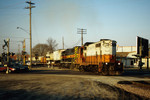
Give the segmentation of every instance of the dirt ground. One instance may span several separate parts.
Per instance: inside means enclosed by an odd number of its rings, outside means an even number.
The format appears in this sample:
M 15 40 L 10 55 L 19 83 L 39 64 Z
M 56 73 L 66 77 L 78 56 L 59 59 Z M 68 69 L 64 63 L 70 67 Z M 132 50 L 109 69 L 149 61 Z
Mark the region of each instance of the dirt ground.
M 32 71 L 21 73 L 9 73 L 11 74 L 0 73 L 0 100 L 72 100 L 76 99 L 83 100 L 109 100 L 107 99 L 114 100 L 127 100 L 129 99 L 136 100 L 149 99 L 146 97 L 137 95 L 126 91 L 117 87 L 109 85 L 110 84 L 104 84 L 103 81 L 99 81 L 95 80 L 102 76 L 100 76 L 96 74 L 86 73 L 82 73 L 77 71 L 73 71 L 65 69 L 60 69 L 62 70 L 55 68 L 56 69 L 40 68 L 33 68 Z M 110 76 L 105 76 L 104 81 L 105 79 Z

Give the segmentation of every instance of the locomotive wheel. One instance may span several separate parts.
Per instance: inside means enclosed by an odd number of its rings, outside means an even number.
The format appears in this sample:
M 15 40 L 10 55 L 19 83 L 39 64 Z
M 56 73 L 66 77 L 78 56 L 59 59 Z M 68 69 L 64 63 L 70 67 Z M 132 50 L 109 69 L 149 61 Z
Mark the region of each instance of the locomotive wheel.
M 84 70 L 83 66 L 79 66 L 79 70 L 80 72 L 84 72 Z
M 113 75 L 112 76 L 116 75 L 116 72 L 114 71 L 109 71 L 109 75 Z
M 106 69 L 106 71 L 102 71 L 102 75 L 106 76 L 110 74 L 109 73 Z
M 75 68 L 74 69 L 79 71 L 79 67 L 81 67 L 79 65 L 75 65 Z
M 109 69 L 109 75 L 116 75 L 116 70 L 115 72 L 114 66 L 110 66 Z
M 74 70 L 72 69 L 74 69 L 74 65 L 72 64 L 70 64 L 70 69 Z
M 104 65 L 102 69 L 102 75 L 107 76 L 105 75 L 109 75 L 109 66 L 105 65 Z
M 121 75 L 121 72 L 120 71 L 116 71 L 115 75 L 116 74 L 117 75 Z

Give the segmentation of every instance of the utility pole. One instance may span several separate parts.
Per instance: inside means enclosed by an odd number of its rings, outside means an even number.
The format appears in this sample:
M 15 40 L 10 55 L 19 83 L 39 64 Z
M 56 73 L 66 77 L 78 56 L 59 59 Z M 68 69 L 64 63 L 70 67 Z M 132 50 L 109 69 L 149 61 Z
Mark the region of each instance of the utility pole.
M 9 43 L 10 39 L 8 37 L 7 42 L 7 69 L 6 74 L 10 73 L 9 72 Z
M 81 34 L 81 46 L 83 46 L 83 34 L 87 34 L 87 29 L 77 29 L 77 34 Z
M 26 51 L 25 50 L 25 38 L 23 42 L 22 40 L 22 46 L 23 58 L 23 65 L 25 65 L 25 60 L 26 62 L 25 55 Z
M 63 48 L 64 50 L 64 37 L 62 37 L 62 42 Z
M 31 5 L 34 5 L 35 3 L 30 2 L 32 1 L 27 1 L 25 2 L 29 4 L 29 7 L 25 7 L 25 9 L 29 9 L 30 13 L 29 12 L 30 20 L 30 28 L 29 26 L 30 32 L 30 65 L 29 69 L 33 68 L 32 67 L 32 41 L 31 28 L 31 9 L 36 7 Z
M 142 68 L 142 48 L 143 50 L 142 45 L 142 39 L 140 39 L 140 49 L 139 47 L 140 51 L 140 63 L 139 61 L 140 65 L 139 63 L 140 71 Z
M 148 51 L 147 62 L 147 69 L 149 69 L 149 53 L 150 49 L 148 47 Z
M 20 62 L 20 44 L 18 44 L 18 59 Z

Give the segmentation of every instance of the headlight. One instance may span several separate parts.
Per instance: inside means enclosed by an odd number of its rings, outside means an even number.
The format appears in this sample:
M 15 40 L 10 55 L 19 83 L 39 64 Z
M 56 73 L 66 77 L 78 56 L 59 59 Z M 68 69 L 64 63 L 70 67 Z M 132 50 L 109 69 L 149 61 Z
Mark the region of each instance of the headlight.
M 120 65 L 120 63 L 117 64 Z
M 12 68 L 12 71 L 16 70 L 14 69 L 16 68 Z

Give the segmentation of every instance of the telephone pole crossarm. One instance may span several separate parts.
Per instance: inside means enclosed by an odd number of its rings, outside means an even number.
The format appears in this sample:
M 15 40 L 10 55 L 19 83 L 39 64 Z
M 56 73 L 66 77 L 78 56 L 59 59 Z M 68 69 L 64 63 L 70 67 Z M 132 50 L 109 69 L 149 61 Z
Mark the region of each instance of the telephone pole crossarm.
M 87 34 L 87 29 L 82 29 L 78 28 L 77 30 L 77 34 L 81 34 L 81 46 L 83 46 L 83 34 Z

